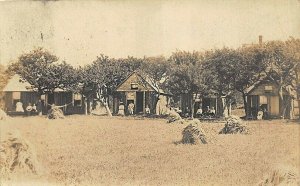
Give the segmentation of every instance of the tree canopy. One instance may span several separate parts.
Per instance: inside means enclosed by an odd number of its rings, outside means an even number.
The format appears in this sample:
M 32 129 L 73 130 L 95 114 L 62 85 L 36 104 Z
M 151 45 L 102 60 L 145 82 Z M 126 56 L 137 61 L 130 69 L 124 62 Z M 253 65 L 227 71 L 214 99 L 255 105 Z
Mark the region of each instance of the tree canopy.
M 131 72 L 136 71 L 144 75 L 154 85 L 158 87 L 167 89 L 174 95 L 188 94 L 191 96 L 198 94 L 203 97 L 213 94 L 219 96 L 224 95 L 231 96 L 236 90 L 243 95 L 245 108 L 247 104 L 245 97 L 246 95 L 246 89 L 258 81 L 267 78 L 279 84 L 281 89 L 289 87 L 296 90 L 300 94 L 299 76 L 300 62 L 300 39 L 291 38 L 286 41 L 272 41 L 261 44 L 255 44 L 234 49 L 224 47 L 220 49 L 210 50 L 202 52 L 196 51 L 191 52 L 176 50 L 168 59 L 163 56 L 136 58 L 130 56 L 126 58 L 111 58 L 102 54 L 95 59 L 92 63 L 81 67 L 75 68 L 64 61 L 60 62 L 57 56 L 41 48 L 36 49 L 30 52 L 21 55 L 16 63 L 10 65 L 9 70 L 19 74 L 23 79 L 27 81 L 41 94 L 48 92 L 53 92 L 55 88 L 59 88 L 79 92 L 87 97 L 98 95 L 99 99 L 111 94 L 112 90 L 126 78 Z

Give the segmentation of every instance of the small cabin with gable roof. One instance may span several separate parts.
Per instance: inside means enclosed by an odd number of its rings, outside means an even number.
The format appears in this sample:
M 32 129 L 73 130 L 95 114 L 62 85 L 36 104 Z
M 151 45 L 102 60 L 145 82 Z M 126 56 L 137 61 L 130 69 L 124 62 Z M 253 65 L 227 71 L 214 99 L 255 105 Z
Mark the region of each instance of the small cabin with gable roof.
M 282 89 L 283 102 L 280 98 L 280 87 L 276 82 L 265 79 L 255 83 L 246 90 L 247 100 L 248 105 L 247 112 L 247 117 L 256 119 L 258 111 L 265 110 L 269 118 L 280 118 L 283 112 L 285 113 L 284 118 L 293 118 L 293 116 L 299 115 L 299 109 L 294 108 L 298 108 L 297 101 L 293 100 L 296 98 L 294 92 L 291 88 L 287 89 Z
M 167 104 L 171 95 L 170 93 L 167 93 L 160 89 L 155 86 L 149 81 L 136 72 L 132 72 L 122 83 L 119 84 L 113 92 L 113 113 L 116 114 L 118 113 L 120 104 L 124 104 L 125 108 L 125 113 L 128 113 L 128 105 L 133 102 L 134 106 L 134 114 L 144 114 L 147 106 L 150 110 L 150 114 L 158 114 L 156 110 L 156 104 L 158 99 L 164 99 L 166 104 Z
M 22 80 L 20 76 L 16 74 L 9 80 L 7 84 L 2 91 L 4 96 L 4 108 L 7 113 L 11 115 L 16 115 L 23 114 L 16 111 L 16 103 L 21 101 L 24 112 L 29 104 L 36 104 L 37 106 L 39 100 L 41 100 L 42 110 L 42 114 L 47 114 L 48 110 L 51 107 L 48 105 L 54 104 L 60 106 L 68 104 L 62 109 L 65 114 L 83 114 L 85 111 L 83 102 L 83 98 L 80 94 L 76 94 L 72 92 L 63 90 L 58 88 L 55 89 L 53 93 L 49 93 L 44 95 L 39 95 L 37 91 L 35 91 L 32 85 L 27 82 Z

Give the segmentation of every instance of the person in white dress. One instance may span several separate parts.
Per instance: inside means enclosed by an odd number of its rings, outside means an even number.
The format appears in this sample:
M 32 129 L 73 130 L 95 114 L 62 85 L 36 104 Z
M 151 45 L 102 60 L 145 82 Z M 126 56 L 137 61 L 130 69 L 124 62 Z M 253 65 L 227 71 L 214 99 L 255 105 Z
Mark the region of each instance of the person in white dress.
M 120 102 L 118 114 L 122 116 L 123 116 L 125 115 L 124 108 L 125 110 L 123 102 Z
M 16 112 L 24 112 L 23 105 L 23 103 L 19 101 L 16 103 Z

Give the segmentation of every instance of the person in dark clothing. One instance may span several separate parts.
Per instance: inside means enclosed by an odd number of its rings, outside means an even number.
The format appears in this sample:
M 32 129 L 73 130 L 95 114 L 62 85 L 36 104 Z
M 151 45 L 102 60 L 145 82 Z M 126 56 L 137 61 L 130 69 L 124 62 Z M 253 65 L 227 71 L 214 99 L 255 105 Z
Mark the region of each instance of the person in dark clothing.
M 39 100 L 36 106 L 36 108 L 39 116 L 40 115 L 41 117 L 42 113 L 42 105 L 43 105 L 41 100 Z

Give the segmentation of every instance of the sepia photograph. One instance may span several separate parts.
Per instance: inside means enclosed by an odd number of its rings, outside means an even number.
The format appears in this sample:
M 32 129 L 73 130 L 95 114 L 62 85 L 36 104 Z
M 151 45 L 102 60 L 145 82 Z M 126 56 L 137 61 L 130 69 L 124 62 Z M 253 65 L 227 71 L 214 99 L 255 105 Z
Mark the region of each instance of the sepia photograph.
M 300 0 L 85 0 L 0 0 L 0 186 L 96 186 L 100 185 L 124 186 L 157 186 L 187 186 L 209 185 L 220 186 L 300 186 Z

